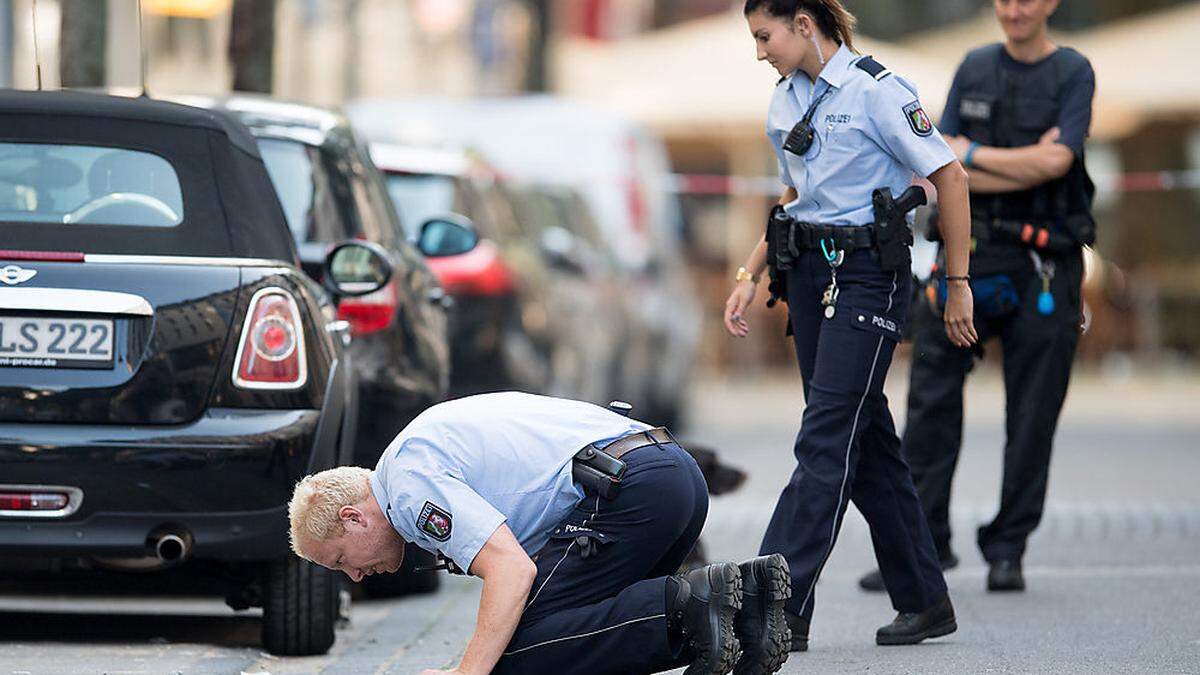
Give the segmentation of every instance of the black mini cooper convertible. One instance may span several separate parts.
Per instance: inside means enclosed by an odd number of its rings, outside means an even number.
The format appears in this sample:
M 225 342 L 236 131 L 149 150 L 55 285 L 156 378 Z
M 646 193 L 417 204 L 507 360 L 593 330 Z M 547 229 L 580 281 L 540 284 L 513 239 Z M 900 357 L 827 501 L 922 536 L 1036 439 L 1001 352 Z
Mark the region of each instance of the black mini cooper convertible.
M 329 252 L 324 288 L 301 273 L 292 236 L 254 140 L 244 127 L 221 113 L 158 101 L 78 93 L 0 92 L 0 576 L 97 569 L 146 574 L 173 567 L 220 579 L 232 607 L 263 606 L 263 645 L 274 654 L 322 654 L 333 644 L 340 585 L 330 572 L 294 557 L 287 544 L 286 505 L 294 482 L 307 473 L 350 462 L 355 388 L 345 350 L 349 326 L 336 320 L 336 297 L 372 293 L 387 283 L 392 271 L 388 253 L 371 243 L 344 243 Z M 421 235 L 427 254 L 454 254 L 474 245 L 473 233 L 434 221 Z

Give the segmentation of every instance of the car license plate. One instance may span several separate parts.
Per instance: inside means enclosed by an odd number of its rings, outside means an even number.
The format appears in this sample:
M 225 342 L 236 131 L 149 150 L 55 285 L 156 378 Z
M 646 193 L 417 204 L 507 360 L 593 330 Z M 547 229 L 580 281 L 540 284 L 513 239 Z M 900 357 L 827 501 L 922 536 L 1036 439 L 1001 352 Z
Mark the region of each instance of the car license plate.
M 114 327 L 112 319 L 47 318 L 39 317 L 0 316 L 0 367 L 91 368 L 111 368 L 114 360 Z

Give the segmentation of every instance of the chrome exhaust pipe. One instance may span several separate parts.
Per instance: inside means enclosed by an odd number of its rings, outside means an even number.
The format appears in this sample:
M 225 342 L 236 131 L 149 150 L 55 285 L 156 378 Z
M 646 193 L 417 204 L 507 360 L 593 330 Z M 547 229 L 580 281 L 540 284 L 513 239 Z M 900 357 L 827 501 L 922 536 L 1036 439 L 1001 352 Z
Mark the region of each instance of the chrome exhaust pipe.
M 184 532 L 180 534 L 172 533 L 166 533 L 158 536 L 153 543 L 153 549 L 159 561 L 169 564 L 176 564 L 182 562 L 189 556 L 192 544 L 192 539 L 189 533 Z

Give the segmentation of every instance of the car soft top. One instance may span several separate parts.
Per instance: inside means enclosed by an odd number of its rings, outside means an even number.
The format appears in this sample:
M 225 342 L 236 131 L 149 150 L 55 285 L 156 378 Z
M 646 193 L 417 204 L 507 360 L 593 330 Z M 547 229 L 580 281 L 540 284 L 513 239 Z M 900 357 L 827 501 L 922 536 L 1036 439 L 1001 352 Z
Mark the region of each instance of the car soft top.
M 179 177 L 184 206 L 183 221 L 175 227 L 0 222 L 5 248 L 96 253 L 262 258 L 295 263 L 295 249 L 275 192 L 252 137 L 239 122 L 220 112 L 144 98 L 128 98 L 80 92 L 39 92 L 0 90 L 0 143 L 35 143 L 122 148 L 152 153 L 168 161 Z

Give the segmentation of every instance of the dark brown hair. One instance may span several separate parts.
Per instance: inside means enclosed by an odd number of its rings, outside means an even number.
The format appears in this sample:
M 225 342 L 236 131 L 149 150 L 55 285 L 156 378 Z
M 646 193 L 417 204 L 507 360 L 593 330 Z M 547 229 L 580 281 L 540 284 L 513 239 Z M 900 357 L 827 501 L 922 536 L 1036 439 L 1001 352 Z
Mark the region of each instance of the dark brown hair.
M 743 14 L 748 15 L 761 9 L 771 16 L 786 19 L 794 19 L 797 14 L 803 12 L 812 18 L 821 32 L 840 44 L 844 44 L 847 48 L 853 50 L 853 32 L 858 20 L 842 4 L 839 0 L 746 0 Z

